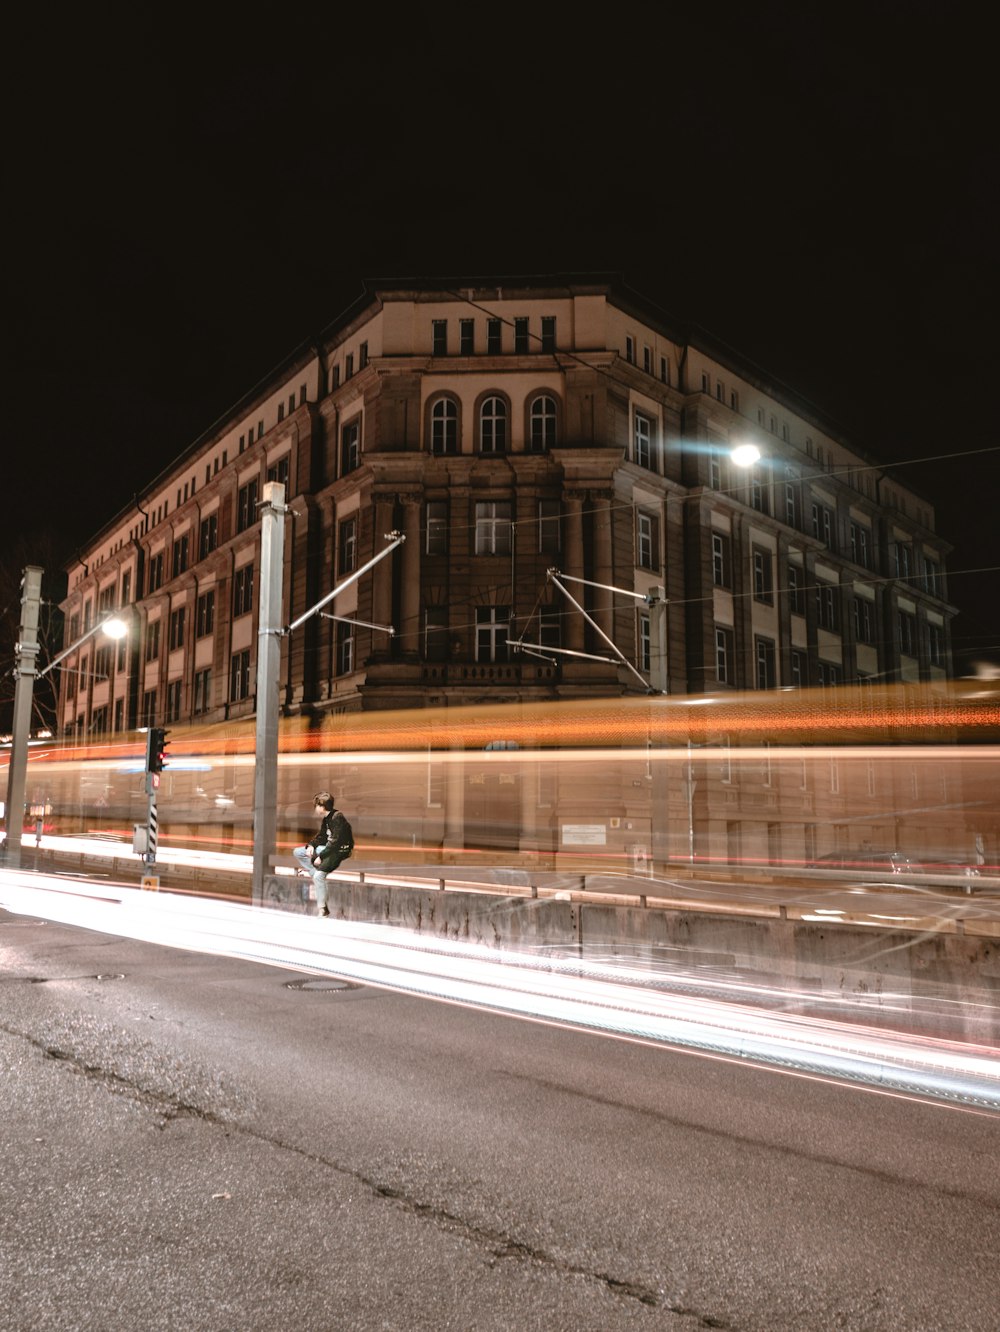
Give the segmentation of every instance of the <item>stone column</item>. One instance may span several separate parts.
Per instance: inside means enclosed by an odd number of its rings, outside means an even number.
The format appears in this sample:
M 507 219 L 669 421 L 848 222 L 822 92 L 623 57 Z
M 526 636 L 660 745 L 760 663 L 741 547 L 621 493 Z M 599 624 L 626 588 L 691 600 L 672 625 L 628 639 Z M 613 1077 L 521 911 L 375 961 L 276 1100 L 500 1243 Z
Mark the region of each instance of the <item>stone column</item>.
M 583 496 L 570 494 L 565 497 L 565 532 L 566 536 L 564 570 L 569 576 L 582 578 L 584 574 L 583 519 L 582 514 Z M 564 643 L 569 650 L 583 651 L 585 644 L 585 622 L 579 613 L 563 598 L 562 614 L 565 628 Z M 570 583 L 569 590 L 581 605 L 586 605 L 583 586 Z
M 590 506 L 593 517 L 594 551 L 593 581 L 610 586 L 614 584 L 613 572 L 611 491 L 591 491 L 590 496 Z M 596 587 L 593 591 L 592 613 L 596 622 L 609 638 L 615 642 L 613 593 Z
M 403 508 L 403 532 L 405 539 L 401 554 L 400 623 L 397 627 L 397 639 L 400 652 L 407 654 L 420 654 L 420 579 L 421 575 L 420 518 L 420 497 L 416 495 L 402 495 L 401 499 Z

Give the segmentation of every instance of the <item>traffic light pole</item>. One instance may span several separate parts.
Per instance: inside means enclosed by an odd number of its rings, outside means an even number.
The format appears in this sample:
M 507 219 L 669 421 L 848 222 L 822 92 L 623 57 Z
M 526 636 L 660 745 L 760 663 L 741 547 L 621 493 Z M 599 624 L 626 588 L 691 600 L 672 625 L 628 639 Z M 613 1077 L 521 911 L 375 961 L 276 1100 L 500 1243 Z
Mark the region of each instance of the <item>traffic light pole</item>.
M 38 641 L 39 613 L 43 570 L 36 566 L 26 566 L 22 582 L 22 612 L 15 670 L 16 680 L 11 753 L 6 796 L 5 819 L 6 834 L 5 845 L 6 864 L 10 867 L 20 867 L 20 861 L 24 814 L 28 740 L 30 732 Z
M 261 551 L 256 706 L 256 754 L 253 815 L 252 903 L 263 906 L 265 877 L 270 868 L 269 861 L 276 848 L 280 641 L 283 634 L 282 601 L 284 546 L 285 486 L 278 482 L 269 482 L 264 485 L 261 512 Z

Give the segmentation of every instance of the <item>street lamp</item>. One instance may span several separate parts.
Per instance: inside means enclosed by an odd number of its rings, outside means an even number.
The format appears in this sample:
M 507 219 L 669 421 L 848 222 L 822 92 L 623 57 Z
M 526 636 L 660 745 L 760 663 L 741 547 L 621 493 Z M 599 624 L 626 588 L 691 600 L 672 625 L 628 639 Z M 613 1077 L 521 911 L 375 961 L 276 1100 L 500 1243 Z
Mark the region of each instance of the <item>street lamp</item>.
M 44 677 L 56 666 L 97 633 L 103 632 L 113 639 L 120 639 L 128 633 L 128 625 L 113 613 L 105 614 L 77 640 L 59 654 L 40 672 L 35 669 L 39 647 L 37 637 L 40 601 L 42 569 L 36 566 L 27 566 L 22 581 L 22 613 L 15 671 L 16 678 L 14 712 L 5 815 L 6 835 L 4 847 L 7 864 L 19 868 L 22 839 L 27 752 L 32 712 L 34 681 Z

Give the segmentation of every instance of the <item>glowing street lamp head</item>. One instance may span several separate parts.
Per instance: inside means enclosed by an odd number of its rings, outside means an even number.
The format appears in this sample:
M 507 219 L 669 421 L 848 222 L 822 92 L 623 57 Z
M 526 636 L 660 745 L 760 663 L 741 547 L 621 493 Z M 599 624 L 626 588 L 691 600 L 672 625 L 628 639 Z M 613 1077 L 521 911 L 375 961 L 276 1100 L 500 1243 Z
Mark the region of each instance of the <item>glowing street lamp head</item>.
M 761 453 L 758 447 L 752 443 L 742 443 L 733 448 L 730 455 L 731 461 L 739 467 L 751 467 L 761 459 Z
M 123 620 L 115 616 L 110 618 L 101 625 L 102 630 L 104 634 L 113 639 L 120 639 L 126 636 L 128 632 L 128 626 Z

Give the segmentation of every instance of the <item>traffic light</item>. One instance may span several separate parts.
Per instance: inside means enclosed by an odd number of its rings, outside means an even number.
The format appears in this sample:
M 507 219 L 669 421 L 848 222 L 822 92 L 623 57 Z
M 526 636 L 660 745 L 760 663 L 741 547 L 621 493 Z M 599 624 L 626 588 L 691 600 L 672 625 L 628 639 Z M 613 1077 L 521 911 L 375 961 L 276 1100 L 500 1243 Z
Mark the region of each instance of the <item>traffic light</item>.
M 166 765 L 166 751 L 168 743 L 166 739 L 167 731 L 159 727 L 150 727 L 147 733 L 146 771 L 158 775 Z

